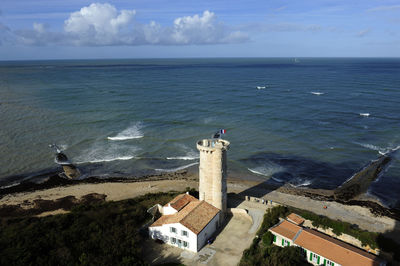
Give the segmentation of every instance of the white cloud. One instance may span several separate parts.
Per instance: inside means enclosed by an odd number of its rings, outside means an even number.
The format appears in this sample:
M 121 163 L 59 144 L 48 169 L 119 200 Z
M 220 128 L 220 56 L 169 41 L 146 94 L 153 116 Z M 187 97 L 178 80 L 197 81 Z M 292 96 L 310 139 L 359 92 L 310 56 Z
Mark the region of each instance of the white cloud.
M 315 24 L 303 25 L 305 24 L 285 23 L 270 24 L 266 23 L 253 23 L 242 26 L 242 29 L 246 31 L 265 32 L 318 32 L 322 30 L 324 29 L 319 25 Z
M 37 22 L 33 23 L 33 27 L 34 31 L 35 31 L 40 34 L 44 33 L 46 32 L 46 28 L 44 24 L 40 23 L 35 23 Z
M 106 45 L 121 44 L 121 29 L 130 25 L 134 18 L 136 11 L 134 10 L 121 10 L 119 13 L 114 6 L 107 4 L 94 3 L 89 6 L 81 8 L 81 10 L 73 13 L 70 16 L 64 23 L 64 29 L 67 34 L 70 34 L 76 44 L 93 45 Z
M 117 10 L 113 5 L 109 4 L 94 3 L 90 5 L 82 8 L 78 11 L 71 13 L 68 18 L 64 21 L 64 32 L 50 32 L 44 24 L 38 23 L 33 23 L 33 30 L 18 30 L 14 32 L 17 37 L 18 42 L 27 45 L 66 45 L 89 46 L 132 45 L 146 45 L 150 44 L 165 45 L 196 45 L 209 44 L 232 43 L 247 41 L 249 37 L 242 32 L 233 30 L 228 26 L 223 23 L 218 21 L 215 13 L 209 11 L 205 11 L 200 15 L 187 16 L 176 18 L 171 26 L 165 26 L 153 21 L 147 24 L 138 23 L 135 19 L 136 14 L 136 10 Z
M 284 10 L 287 9 L 287 6 L 282 6 L 273 10 L 276 12 L 279 12 Z
M 372 8 L 371 8 L 366 11 L 370 12 L 387 11 L 391 11 L 400 9 L 400 5 L 390 5 L 385 6 L 379 6 Z
M 364 29 L 366 30 L 362 30 L 355 35 L 358 37 L 363 37 L 368 34 L 371 30 L 369 29 Z
M 207 44 L 228 43 L 232 43 L 245 41 L 249 38 L 244 33 L 237 31 L 230 30 L 227 26 L 220 22 L 218 22 L 214 13 L 209 11 L 204 11 L 202 15 L 186 16 L 175 19 L 172 27 L 163 27 L 159 24 L 152 22 L 144 27 L 143 30 L 146 42 L 150 43 L 186 45 L 191 44 Z

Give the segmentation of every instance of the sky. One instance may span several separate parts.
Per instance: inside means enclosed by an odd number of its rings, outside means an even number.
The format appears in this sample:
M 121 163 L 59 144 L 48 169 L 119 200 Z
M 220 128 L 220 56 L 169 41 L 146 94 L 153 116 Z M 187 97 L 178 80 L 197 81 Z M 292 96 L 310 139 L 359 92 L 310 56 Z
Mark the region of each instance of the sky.
M 0 60 L 76 59 L 115 58 L 181 58 L 204 57 L 400 57 L 400 1 L 370 0 L 250 0 L 243 1 L 227 0 L 127 0 L 98 2 L 81 0 L 0 0 Z

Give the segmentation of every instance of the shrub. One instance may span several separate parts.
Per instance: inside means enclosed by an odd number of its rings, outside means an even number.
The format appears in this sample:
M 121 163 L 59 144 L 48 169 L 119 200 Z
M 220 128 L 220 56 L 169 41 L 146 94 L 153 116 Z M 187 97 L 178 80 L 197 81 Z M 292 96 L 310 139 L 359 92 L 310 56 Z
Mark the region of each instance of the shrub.
M 267 232 L 263 234 L 262 239 L 264 245 L 268 246 L 272 244 L 273 238 L 273 234 L 271 232 L 267 231 Z
M 165 204 L 179 193 L 158 193 L 156 194 L 149 194 L 133 199 L 115 202 L 105 202 L 93 204 L 80 205 L 73 208 L 71 213 L 40 218 L 32 217 L 19 218 L 15 219 L 1 218 L 0 229 L 0 265 L 142 265 L 147 264 L 141 259 L 142 238 L 137 231 L 152 216 L 145 211 L 150 207 L 157 203 Z

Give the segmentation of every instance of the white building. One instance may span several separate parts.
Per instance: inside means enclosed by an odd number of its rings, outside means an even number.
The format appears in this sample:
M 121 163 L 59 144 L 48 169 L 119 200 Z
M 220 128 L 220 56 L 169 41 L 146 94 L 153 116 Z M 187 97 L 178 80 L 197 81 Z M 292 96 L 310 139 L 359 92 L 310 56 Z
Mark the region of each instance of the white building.
M 218 224 L 221 217 L 221 211 L 207 202 L 199 200 L 188 194 L 180 194 L 162 208 L 162 216 L 149 227 L 149 234 L 151 238 L 161 240 L 168 244 L 195 252 L 199 251 L 206 243 L 208 239 L 212 236 L 218 227 Z
M 308 262 L 314 265 L 345 266 L 347 265 L 352 266 L 373 266 L 385 265 L 385 263 L 380 260 L 374 255 L 357 248 L 346 243 L 311 229 L 300 226 L 300 225 L 304 220 L 294 214 L 288 215 L 288 220 L 283 220 L 269 229 L 269 230 L 273 235 L 273 243 L 278 246 L 282 247 L 291 246 L 297 246 L 301 247 Z

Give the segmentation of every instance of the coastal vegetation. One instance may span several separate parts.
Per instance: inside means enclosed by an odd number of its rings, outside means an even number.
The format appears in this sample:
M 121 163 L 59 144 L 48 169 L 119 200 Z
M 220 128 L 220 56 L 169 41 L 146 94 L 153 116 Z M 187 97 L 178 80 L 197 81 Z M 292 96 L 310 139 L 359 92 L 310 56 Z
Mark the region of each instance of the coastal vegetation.
M 96 202 L 92 204 L 79 204 L 73 207 L 70 213 L 44 217 L 1 217 L 0 222 L 0 265 L 146 265 L 141 252 L 142 241 L 146 234 L 141 234 L 141 226 L 152 219 L 151 215 L 147 213 L 147 209 L 157 203 L 164 204 L 180 193 L 175 192 L 150 194 L 132 199 L 113 202 Z
M 279 217 L 285 217 L 289 212 L 288 208 L 282 206 L 278 206 L 267 210 L 260 228 L 250 247 L 244 251 L 239 264 L 241 266 L 263 265 L 274 266 L 283 265 L 287 266 L 292 265 L 309 265 L 302 254 L 301 248 L 292 246 L 283 248 L 271 244 L 273 239 L 272 234 L 267 230 L 272 226 L 279 222 Z
M 332 228 L 333 233 L 337 235 L 345 234 L 350 235 L 361 241 L 363 246 L 369 246 L 374 249 L 378 248 L 386 252 L 393 253 L 394 259 L 400 262 L 400 253 L 398 252 L 400 249 L 400 244 L 398 244 L 394 241 L 381 234 L 374 232 L 369 232 L 358 228 L 358 226 L 349 223 L 336 220 L 329 219 L 328 217 L 322 216 L 305 210 L 301 210 L 289 207 L 290 211 L 294 211 L 295 212 L 304 218 L 311 221 L 313 226 L 324 228 L 322 229 Z
M 289 213 L 294 212 L 306 219 L 312 221 L 313 226 L 325 228 L 332 228 L 334 233 L 338 235 L 343 234 L 348 234 L 360 240 L 364 246 L 368 245 L 373 248 L 378 248 L 385 252 L 393 254 L 393 260 L 400 261 L 400 255 L 398 251 L 400 249 L 400 245 L 381 234 L 362 230 L 352 224 L 340 221 L 330 219 L 324 216 L 318 215 L 308 211 L 282 206 L 277 206 L 266 211 L 263 222 L 259 230 L 250 247 L 244 251 L 240 262 L 240 266 L 260 265 L 308 265 L 303 256 L 300 249 L 292 246 L 283 248 L 272 245 L 272 234 L 267 230 L 279 222 L 279 218 L 285 218 Z

